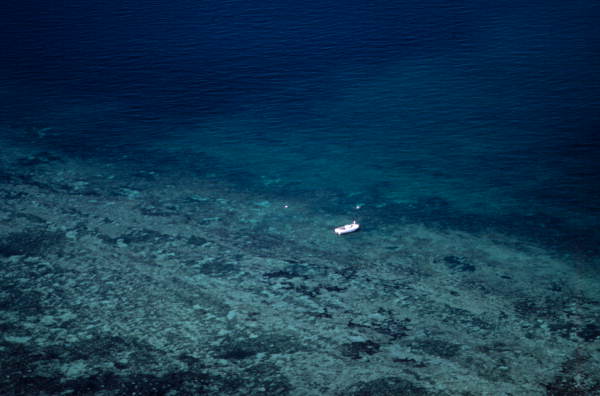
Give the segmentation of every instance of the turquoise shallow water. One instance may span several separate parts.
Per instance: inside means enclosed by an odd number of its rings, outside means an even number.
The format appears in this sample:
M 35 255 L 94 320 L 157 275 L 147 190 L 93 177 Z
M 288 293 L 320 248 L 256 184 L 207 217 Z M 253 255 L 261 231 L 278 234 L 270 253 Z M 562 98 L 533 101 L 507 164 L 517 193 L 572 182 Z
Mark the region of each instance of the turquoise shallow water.
M 42 14 L 27 13 L 27 3 L 11 8 L 12 19 L 5 24 L 5 55 L 2 95 L 4 124 L 18 131 L 44 130 L 44 134 L 11 132 L 14 138 L 81 157 L 107 156 L 113 159 L 140 154 L 157 171 L 168 161 L 197 156 L 198 176 L 215 173 L 248 188 L 280 195 L 305 196 L 320 205 L 343 211 L 354 205 L 420 205 L 430 201 L 444 206 L 441 222 L 487 227 L 497 224 L 521 235 L 534 235 L 552 244 L 568 242 L 576 250 L 586 251 L 596 245 L 600 178 L 596 158 L 598 154 L 598 34 L 592 17 L 599 12 L 593 4 L 534 4 L 508 9 L 470 5 L 443 6 L 431 1 L 420 7 L 355 4 L 342 12 L 329 3 L 301 9 L 288 5 L 248 8 L 236 2 L 199 7 L 187 2 L 171 7 L 145 7 L 133 2 L 114 8 L 52 5 Z M 315 199 L 315 192 L 329 198 Z

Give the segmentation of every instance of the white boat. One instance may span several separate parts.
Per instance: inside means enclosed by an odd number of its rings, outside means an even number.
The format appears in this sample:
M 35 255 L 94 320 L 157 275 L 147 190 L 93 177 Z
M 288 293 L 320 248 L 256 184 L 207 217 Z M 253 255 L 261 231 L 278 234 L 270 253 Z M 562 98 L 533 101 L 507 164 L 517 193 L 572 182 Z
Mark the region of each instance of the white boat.
M 360 225 L 354 221 L 353 222 L 353 223 L 338 227 L 334 229 L 334 232 L 339 235 L 350 233 L 355 231 L 359 229 Z

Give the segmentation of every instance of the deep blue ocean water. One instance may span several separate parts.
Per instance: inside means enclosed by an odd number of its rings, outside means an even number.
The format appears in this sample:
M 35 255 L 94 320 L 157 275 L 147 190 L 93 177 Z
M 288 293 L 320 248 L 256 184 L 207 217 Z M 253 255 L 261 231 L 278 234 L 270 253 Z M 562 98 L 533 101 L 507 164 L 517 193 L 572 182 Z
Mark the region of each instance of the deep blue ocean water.
M 422 1 L 418 2 L 304 2 L 174 1 L 38 2 L 28 0 L 6 4 L 0 20 L 0 126 L 10 139 L 76 157 L 118 161 L 125 156 L 153 169 L 177 173 L 177 162 L 195 163 L 198 178 L 220 176 L 243 189 L 283 199 L 291 196 L 342 214 L 355 205 L 390 208 L 388 219 L 379 211 L 379 223 L 412 215 L 411 221 L 428 221 L 465 229 L 495 228 L 518 235 L 529 236 L 579 252 L 597 254 L 600 207 L 600 136 L 600 3 L 591 1 L 469 2 Z M 45 130 L 43 139 L 31 139 L 31 130 Z

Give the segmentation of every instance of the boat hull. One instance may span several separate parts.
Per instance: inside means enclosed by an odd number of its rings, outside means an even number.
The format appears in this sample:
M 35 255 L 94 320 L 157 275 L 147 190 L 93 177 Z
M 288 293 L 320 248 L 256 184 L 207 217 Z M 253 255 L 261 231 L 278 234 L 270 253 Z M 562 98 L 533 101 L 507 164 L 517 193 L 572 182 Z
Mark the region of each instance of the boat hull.
M 349 224 L 335 228 L 334 231 L 336 234 L 341 235 L 354 232 L 358 230 L 361 226 L 355 222 L 351 223 L 353 224 Z

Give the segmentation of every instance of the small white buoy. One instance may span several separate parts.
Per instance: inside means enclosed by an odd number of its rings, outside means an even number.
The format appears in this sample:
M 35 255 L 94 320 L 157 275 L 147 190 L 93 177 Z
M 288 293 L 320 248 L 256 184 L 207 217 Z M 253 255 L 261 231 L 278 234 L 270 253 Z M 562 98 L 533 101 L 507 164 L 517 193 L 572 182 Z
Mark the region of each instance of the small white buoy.
M 353 223 L 338 227 L 334 229 L 334 232 L 339 235 L 340 235 L 353 232 L 359 229 L 360 225 L 354 221 L 353 222 Z

